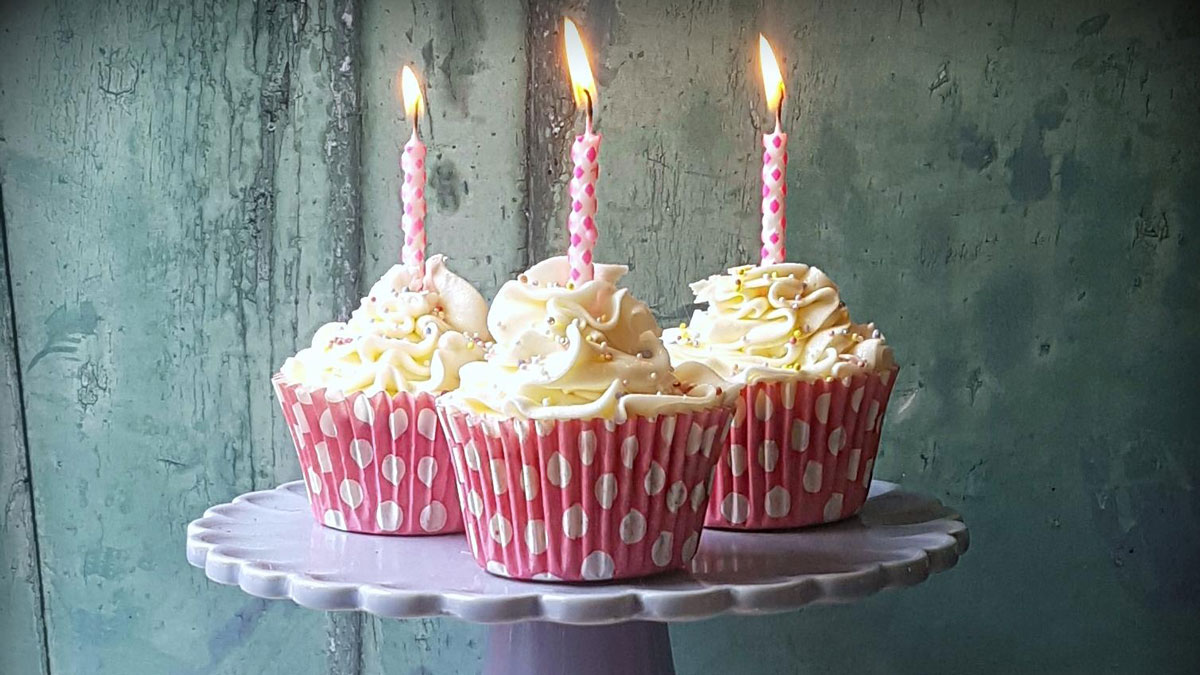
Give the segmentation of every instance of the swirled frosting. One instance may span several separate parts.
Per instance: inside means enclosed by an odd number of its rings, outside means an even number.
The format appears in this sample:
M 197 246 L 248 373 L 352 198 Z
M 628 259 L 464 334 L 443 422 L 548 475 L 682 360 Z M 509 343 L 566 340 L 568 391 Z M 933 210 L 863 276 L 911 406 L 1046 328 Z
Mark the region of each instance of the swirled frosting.
M 458 387 L 460 368 L 467 363 L 482 359 L 489 338 L 486 325 L 487 303 L 472 285 L 446 268 L 443 256 L 434 255 L 426 261 L 422 275 L 414 277 L 405 265 L 395 265 L 377 281 L 347 322 L 329 322 L 316 331 L 311 345 L 286 361 L 280 371 L 287 379 L 314 388 L 328 388 L 349 393 L 358 391 L 395 393 L 444 392 Z
M 690 323 L 664 332 L 664 341 L 674 363 L 698 362 L 705 364 L 730 381 L 742 383 L 768 379 L 846 377 L 865 372 L 883 372 L 894 367 L 892 350 L 874 324 L 854 324 L 835 284 L 818 268 L 794 262 L 768 265 L 734 267 L 727 273 L 690 284 L 697 301 L 709 305 L 695 312 Z
M 625 266 L 596 264 L 594 280 L 576 286 L 567 284 L 569 268 L 566 257 L 554 257 L 539 263 L 500 289 L 488 315 L 488 328 L 496 340 L 485 362 L 467 364 L 461 371 L 462 386 L 443 401 L 469 412 L 532 419 L 611 419 L 619 422 L 631 415 L 650 416 L 731 404 L 734 392 L 709 369 L 693 364 L 674 372 L 660 337 L 660 330 L 649 308 L 615 283 L 628 271 Z

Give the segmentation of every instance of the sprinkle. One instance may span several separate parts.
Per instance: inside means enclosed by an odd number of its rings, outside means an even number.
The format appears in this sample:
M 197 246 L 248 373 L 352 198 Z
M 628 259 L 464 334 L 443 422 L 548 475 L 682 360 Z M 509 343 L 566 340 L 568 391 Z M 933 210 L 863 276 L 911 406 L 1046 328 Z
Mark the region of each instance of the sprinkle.
M 546 322 L 550 325 L 554 325 L 556 323 L 556 319 L 552 316 L 550 316 L 546 318 Z
M 651 372 L 649 376 L 649 377 L 652 381 L 657 379 L 657 373 L 655 372 Z
M 679 331 L 683 331 L 687 329 L 687 326 L 686 322 L 681 322 L 679 326 Z
M 791 337 L 795 339 L 802 337 L 802 334 L 800 330 L 793 330 L 792 334 L 791 332 Z
M 528 283 L 529 279 L 527 275 L 525 274 L 520 274 L 518 277 L 518 281 L 522 283 Z
M 612 361 L 613 359 L 613 355 L 609 352 L 604 352 L 602 357 L 604 361 Z
M 621 383 L 624 386 L 628 386 L 629 382 L 629 380 L 627 379 L 623 379 L 622 378 Z
M 573 281 L 568 281 L 565 287 L 569 290 L 573 290 L 575 289 L 575 285 Z

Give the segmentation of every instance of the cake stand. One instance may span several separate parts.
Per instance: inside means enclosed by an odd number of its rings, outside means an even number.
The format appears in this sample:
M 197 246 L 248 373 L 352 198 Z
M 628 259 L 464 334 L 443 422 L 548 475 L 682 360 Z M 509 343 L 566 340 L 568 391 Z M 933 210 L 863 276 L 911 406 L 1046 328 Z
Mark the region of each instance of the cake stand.
M 760 533 L 705 530 L 691 570 L 639 580 L 589 585 L 570 585 L 516 581 L 492 576 L 476 566 L 463 536 L 393 537 L 353 534 L 323 527 L 313 520 L 302 481 L 251 493 L 211 508 L 187 528 L 187 558 L 213 581 L 238 587 L 256 597 L 291 600 L 304 607 L 322 610 L 360 610 L 391 619 L 449 615 L 471 622 L 490 624 L 486 673 L 673 674 L 667 622 L 696 620 L 723 614 L 764 614 L 792 610 L 813 603 L 848 603 L 888 588 L 912 585 L 953 566 L 969 544 L 967 528 L 956 514 L 933 499 L 904 491 L 894 484 L 874 481 L 868 501 L 859 515 L 835 524 L 800 530 Z

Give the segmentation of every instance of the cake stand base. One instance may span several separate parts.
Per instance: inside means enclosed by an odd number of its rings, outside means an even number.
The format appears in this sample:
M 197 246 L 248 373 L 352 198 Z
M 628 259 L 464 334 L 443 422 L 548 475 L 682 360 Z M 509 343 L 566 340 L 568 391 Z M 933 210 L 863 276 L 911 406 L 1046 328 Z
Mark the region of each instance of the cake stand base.
M 534 621 L 495 625 L 489 629 L 485 675 L 543 675 L 567 673 L 578 675 L 609 675 L 616 672 L 625 675 L 675 675 L 667 623 L 636 621 L 609 625 L 583 626 Z

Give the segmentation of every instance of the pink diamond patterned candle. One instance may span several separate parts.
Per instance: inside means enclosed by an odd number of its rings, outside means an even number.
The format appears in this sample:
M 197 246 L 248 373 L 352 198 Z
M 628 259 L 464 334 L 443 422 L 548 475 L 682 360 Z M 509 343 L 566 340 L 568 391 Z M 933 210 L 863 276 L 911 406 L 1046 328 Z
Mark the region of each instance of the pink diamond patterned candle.
M 759 52 L 768 105 L 775 116 L 775 127 L 773 132 L 763 135 L 762 204 L 761 237 L 762 241 L 761 264 L 781 263 L 785 261 L 786 225 L 786 204 L 787 134 L 782 132 L 780 127 L 781 111 L 784 92 L 783 78 L 773 52 L 766 38 L 760 35 Z
M 419 279 L 423 275 L 426 243 L 425 227 L 426 205 L 425 195 L 426 175 L 425 165 L 426 157 L 426 146 L 418 138 L 417 123 L 419 111 L 423 99 L 417 78 L 409 66 L 404 66 L 402 73 L 402 88 L 406 115 L 412 122 L 412 135 L 404 147 L 401 156 L 403 179 L 401 190 L 403 246 L 401 260 L 411 271 L 414 279 Z
M 585 108 L 586 120 L 584 133 L 576 137 L 571 150 L 573 168 L 569 186 L 570 204 L 568 218 L 570 280 L 576 284 L 591 281 L 593 277 L 593 251 L 597 237 L 595 220 L 597 205 L 595 188 L 599 172 L 598 158 L 601 136 L 593 132 L 592 122 L 596 88 L 581 37 L 574 23 L 569 19 L 564 19 L 564 32 L 568 65 L 576 105 Z

